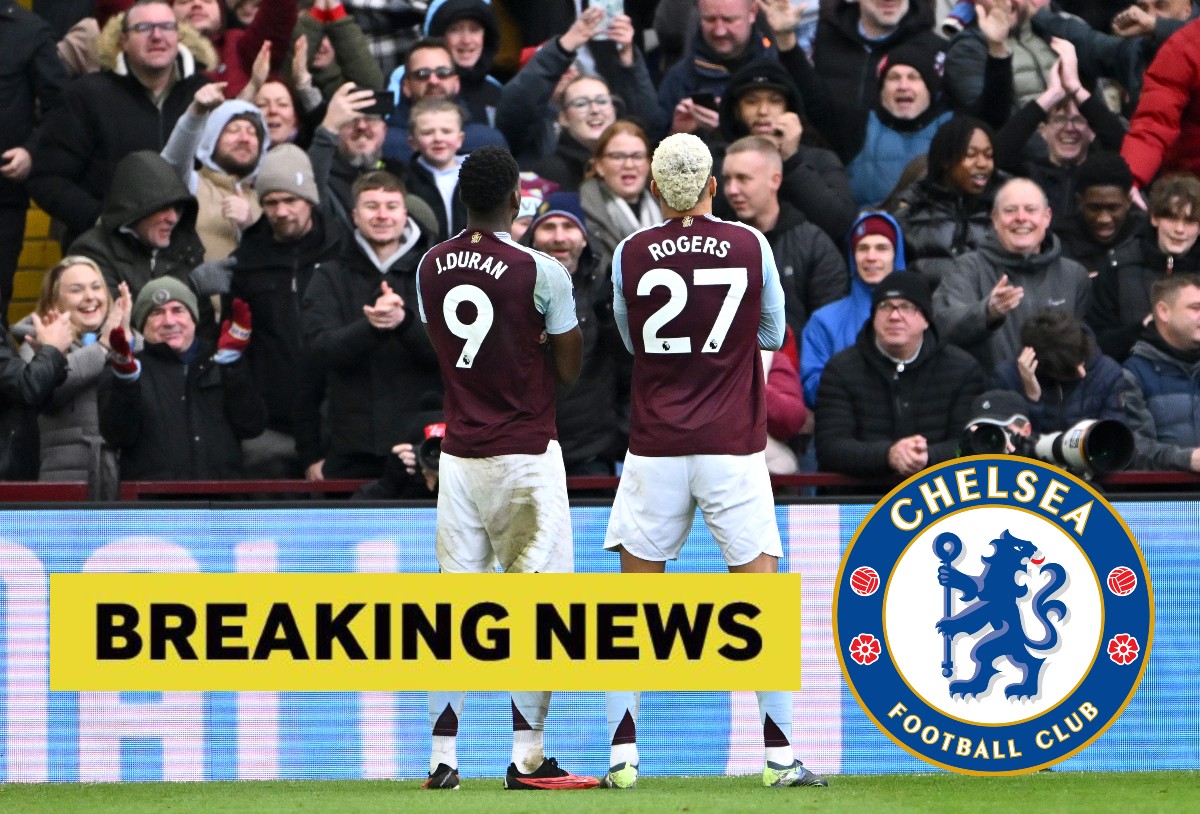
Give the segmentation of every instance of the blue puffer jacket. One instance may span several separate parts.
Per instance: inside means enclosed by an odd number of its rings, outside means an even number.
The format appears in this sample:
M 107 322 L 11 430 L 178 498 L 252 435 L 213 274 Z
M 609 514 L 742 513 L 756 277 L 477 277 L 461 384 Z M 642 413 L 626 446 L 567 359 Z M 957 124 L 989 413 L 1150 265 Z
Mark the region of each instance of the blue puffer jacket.
M 820 377 L 829 359 L 838 352 L 854 344 L 858 334 L 871 312 L 871 297 L 874 286 L 864 282 L 859 275 L 852 250 L 848 258 L 850 278 L 850 293 L 845 297 L 816 310 L 805 325 L 801 340 L 801 376 L 805 403 L 810 409 L 815 405 Z M 871 215 L 883 215 L 896 229 L 898 240 L 894 270 L 905 270 L 904 238 L 898 223 L 888 214 L 877 212 L 866 212 L 855 221 L 848 234 L 852 234 L 862 220 Z
M 937 129 L 952 116 L 951 111 L 946 111 L 935 117 L 918 129 L 910 131 L 901 131 L 886 126 L 876 110 L 872 110 L 868 119 L 865 139 L 862 149 L 847 166 L 852 192 L 859 207 L 877 206 L 891 193 L 906 166 L 915 158 L 928 152 L 929 145 Z
M 1124 366 L 1127 379 L 1137 386 L 1126 401 L 1126 419 L 1135 432 L 1137 453 L 1130 468 L 1162 470 L 1167 469 L 1189 470 L 1192 449 L 1200 445 L 1200 361 L 1189 363 L 1170 355 L 1150 341 L 1142 339 L 1135 344 Z

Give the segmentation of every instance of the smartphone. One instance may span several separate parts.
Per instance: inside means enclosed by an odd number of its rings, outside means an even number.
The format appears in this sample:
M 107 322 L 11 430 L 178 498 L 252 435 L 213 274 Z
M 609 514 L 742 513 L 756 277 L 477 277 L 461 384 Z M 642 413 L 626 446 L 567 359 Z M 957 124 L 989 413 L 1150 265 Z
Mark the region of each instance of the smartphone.
M 395 98 L 393 93 L 387 89 L 382 91 L 374 91 L 372 104 L 368 107 L 364 108 L 359 111 L 364 115 L 377 115 L 387 119 L 394 111 L 395 107 Z
M 719 107 L 719 103 L 714 94 L 710 93 L 696 93 L 691 96 L 692 101 L 696 105 L 713 111 L 717 111 Z
M 597 34 L 592 38 L 596 40 L 607 40 L 609 28 L 613 19 L 624 14 L 624 0 L 590 0 L 589 7 L 598 7 L 604 10 L 604 19 L 597 30 Z

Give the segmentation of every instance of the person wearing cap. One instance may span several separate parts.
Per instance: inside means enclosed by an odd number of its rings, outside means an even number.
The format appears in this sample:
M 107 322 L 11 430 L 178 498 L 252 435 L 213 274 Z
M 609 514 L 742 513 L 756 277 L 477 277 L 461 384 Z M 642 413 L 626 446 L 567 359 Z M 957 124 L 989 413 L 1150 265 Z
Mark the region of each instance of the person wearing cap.
M 204 260 L 204 248 L 196 230 L 197 202 L 168 162 L 155 152 L 137 151 L 127 156 L 118 164 L 99 220 L 70 245 L 69 254 L 86 256 L 99 264 L 113 297 L 117 296 L 119 282 L 126 282 L 134 299 L 145 284 L 155 277 L 169 276 L 181 281 L 188 280 L 193 269 Z M 211 305 L 206 312 L 211 317 Z
M 913 271 L 896 271 L 876 284 L 871 296 L 872 312 L 852 345 L 836 354 L 827 363 L 818 388 L 815 437 L 819 468 L 859 478 L 890 482 L 910 476 L 926 467 L 953 459 L 973 401 L 983 390 L 984 374 L 978 363 L 962 349 L 941 343 L 933 322 L 933 308 L 928 283 Z
M 145 284 L 133 303 L 131 326 L 144 336 L 144 348 L 135 353 L 120 325 L 110 332 L 109 368 L 98 385 L 99 429 L 107 444 L 120 450 L 120 476 L 122 480 L 213 480 L 238 478 L 243 475 L 241 441 L 263 432 L 267 414 L 243 356 L 251 341 L 251 313 L 245 303 L 236 300 L 214 346 L 197 332 L 198 302 L 190 287 L 173 277 L 158 277 Z
M 805 106 L 791 74 L 776 59 L 757 59 L 731 76 L 720 106 L 718 132 L 709 139 L 714 153 L 714 172 L 720 177 L 726 146 L 749 134 L 769 139 L 776 145 L 783 163 L 779 198 L 794 207 L 835 241 L 841 242 L 855 218 L 856 209 L 848 178 L 841 161 L 833 151 L 805 142 Z M 723 189 L 719 189 L 716 211 L 723 217 L 729 216 Z
M 783 173 L 783 163 L 775 144 L 765 137 L 753 135 L 737 140 L 727 148 L 721 171 L 722 188 L 739 221 L 752 226 L 763 233 L 772 249 L 785 294 L 787 324 L 796 336 L 800 335 L 809 317 L 816 310 L 846 295 L 848 286 L 846 265 L 833 241 L 820 229 L 806 220 L 803 214 L 777 196 Z
M 263 159 L 255 187 L 264 213 L 246 230 L 237 249 L 224 263 L 203 265 L 193 273 L 193 279 L 204 278 L 204 291 L 214 291 L 247 301 L 255 318 L 255 340 L 247 351 L 247 362 L 253 374 L 253 384 L 267 405 L 267 428 L 261 435 L 242 444 L 247 475 L 262 478 L 298 478 L 323 457 L 319 408 L 324 392 L 322 376 L 314 371 L 306 359 L 300 316 L 302 299 L 317 267 L 335 262 L 341 251 L 342 233 L 321 202 L 311 164 L 303 151 L 289 143 L 272 149 Z
M 260 110 L 251 103 L 240 100 L 226 101 L 219 82 L 199 88 L 186 113 L 180 117 L 161 155 L 171 164 L 197 200 L 197 230 L 205 247 L 205 261 L 225 259 L 235 250 L 245 230 L 263 214 L 254 187 L 254 181 L 270 145 L 266 122 Z
M 901 45 L 912 44 L 934 52 L 945 51 L 945 42 L 933 32 L 933 14 L 929 3 L 910 0 L 889 1 L 883 0 L 838 0 L 821 4 L 812 49 L 812 61 L 820 78 L 825 100 L 831 107 L 832 128 L 823 131 L 832 144 L 839 144 L 862 132 L 866 116 L 877 96 L 876 78 L 879 61 Z M 792 59 L 803 59 L 803 50 L 779 34 L 779 28 L 774 27 L 781 60 L 786 64 Z M 775 0 L 771 5 L 782 9 L 784 0 Z M 811 94 L 805 89 L 806 100 Z
M 555 152 L 559 144 L 560 129 L 573 119 L 597 117 L 604 112 L 600 103 L 580 104 L 579 98 L 613 97 L 612 115 L 607 117 L 609 123 L 619 117 L 635 121 L 649 134 L 657 134 L 662 127 L 657 102 L 657 93 L 644 57 L 633 43 L 634 29 L 629 16 L 617 15 L 602 35 L 601 29 L 605 24 L 603 8 L 593 7 L 582 11 L 565 32 L 541 45 L 515 76 L 504 85 L 496 112 L 496 125 L 504 134 L 522 169 L 533 169 L 541 158 Z M 574 67 L 577 58 L 585 48 L 595 59 L 594 79 L 601 80 L 607 88 L 599 93 L 575 94 L 576 108 L 565 107 L 562 93 L 565 82 L 571 82 L 581 72 Z M 592 156 L 590 147 L 581 158 L 579 176 L 581 180 L 583 164 Z M 594 141 L 603 127 L 590 138 Z
M 781 44 L 781 61 L 796 78 L 809 115 L 817 129 L 829 137 L 832 133 L 840 137 L 833 142 L 848 172 L 856 203 L 861 207 L 877 206 L 889 195 L 907 164 L 928 149 L 929 143 L 939 124 L 949 118 L 950 107 L 941 95 L 943 50 L 939 39 L 916 38 L 896 44 L 876 60 L 875 92 L 862 108 L 867 111 L 849 119 L 859 126 L 849 131 L 847 120 L 840 119 L 845 101 L 833 99 L 822 75 L 807 62 L 796 46 L 793 30 L 798 13 L 777 1 L 768 16 Z M 1004 121 L 1011 107 L 1011 58 L 999 47 L 986 66 L 987 93 L 960 107 L 998 125 Z M 1002 41 L 1007 27 L 987 25 L 988 37 Z
M 634 358 L 629 448 L 603 546 L 619 554 L 622 573 L 664 573 L 667 561 L 679 558 L 699 506 L 731 573 L 776 573 L 782 550 L 766 456 L 768 429 L 766 375 L 761 350 L 778 351 L 785 338 L 784 295 L 771 249 L 761 232 L 745 224 L 720 220 L 711 215 L 717 187 L 710 150 L 696 135 L 675 133 L 662 141 L 653 155 L 651 191 L 660 201 L 664 222 L 631 234 L 618 247 L 612 266 L 615 317 L 625 345 Z M 825 787 L 829 781 L 805 767 L 792 750 L 792 693 L 763 691 L 757 694 L 764 751 L 764 787 Z M 607 695 L 610 747 L 609 771 L 601 783 L 610 788 L 631 788 L 636 784 L 640 763 L 637 741 L 639 693 L 610 691 Z
M 1001 389 L 993 389 L 984 392 L 972 402 L 971 417 L 964 429 L 968 433 L 972 433 L 981 425 L 990 424 L 1001 428 L 1005 431 L 1006 442 L 1004 452 L 1010 455 L 1018 450 L 1014 439 L 1020 437 L 1029 437 L 1034 430 L 1027 414 L 1027 406 L 1022 396 L 1013 390 Z M 971 454 L 973 450 L 965 449 L 962 454 Z
M 435 244 L 437 221 L 421 221 L 407 209 L 404 183 L 384 170 L 360 175 L 353 187 L 355 232 L 344 243 L 336 262 L 319 264 L 302 298 L 301 323 L 308 360 L 325 377 L 330 435 L 323 465 L 310 468 L 309 478 L 379 477 L 395 443 L 419 409 L 420 395 L 443 390 L 435 354 L 428 335 L 416 325 L 416 270 L 421 257 Z
M 826 365 L 832 356 L 853 344 L 862 326 L 872 313 L 871 298 L 875 285 L 895 271 L 905 270 L 904 237 L 897 222 L 884 212 L 865 212 L 855 223 L 850 232 L 849 242 L 851 247 L 849 254 L 850 276 L 848 295 L 815 311 L 805 325 L 802 333 L 800 371 L 805 403 L 811 409 L 816 406 L 819 381 Z
M 988 371 L 1017 358 L 1021 351 L 1020 328 L 1034 311 L 1046 306 L 1063 308 L 1082 319 L 1089 302 L 1091 281 L 1084 267 L 1063 255 L 1058 238 L 1048 231 L 1052 214 L 1041 188 L 1028 179 L 1012 179 L 998 189 L 992 212 L 993 231 L 987 235 L 979 249 L 958 256 L 953 271 L 944 276 L 934 294 L 934 308 L 938 326 L 945 339 L 971 352 Z
M 549 195 L 520 242 L 559 260 L 571 276 L 576 311 L 583 338 L 582 366 L 578 378 L 571 387 L 559 386 L 556 393 L 556 424 L 567 476 L 614 475 L 627 446 L 631 361 L 623 346 L 614 320 L 612 304 L 613 291 L 609 270 L 611 258 L 590 236 L 577 194 L 558 192 Z

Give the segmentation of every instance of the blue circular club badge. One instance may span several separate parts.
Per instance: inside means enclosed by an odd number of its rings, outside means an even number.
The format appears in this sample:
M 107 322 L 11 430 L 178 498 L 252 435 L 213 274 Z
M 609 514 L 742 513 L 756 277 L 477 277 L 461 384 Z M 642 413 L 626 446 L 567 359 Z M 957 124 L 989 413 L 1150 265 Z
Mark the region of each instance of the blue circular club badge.
M 1128 527 L 1099 493 L 1082 480 L 1037 460 L 1003 456 L 971 456 L 925 470 L 894 489 L 862 522 L 843 558 L 834 595 L 835 641 L 845 679 L 868 717 L 899 746 L 928 763 L 959 773 L 981 775 L 1022 774 L 1054 765 L 1088 746 L 1118 718 L 1138 687 L 1149 657 L 1153 631 L 1153 594 L 1145 560 Z

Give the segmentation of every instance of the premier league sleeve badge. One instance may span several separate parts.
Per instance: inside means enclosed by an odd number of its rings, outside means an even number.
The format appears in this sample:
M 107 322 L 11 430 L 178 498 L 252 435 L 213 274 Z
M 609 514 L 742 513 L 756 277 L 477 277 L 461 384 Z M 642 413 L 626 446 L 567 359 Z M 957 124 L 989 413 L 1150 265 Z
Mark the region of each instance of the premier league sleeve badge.
M 971 456 L 925 470 L 891 491 L 862 521 L 843 557 L 833 598 L 835 643 L 845 680 L 867 716 L 898 746 L 932 765 L 963 774 L 1006 775 L 1029 773 L 1057 764 L 1091 744 L 1120 716 L 1138 688 L 1149 658 L 1154 626 L 1153 592 L 1144 557 L 1126 523 L 1093 487 L 1063 470 L 1032 459 L 1004 456 Z

